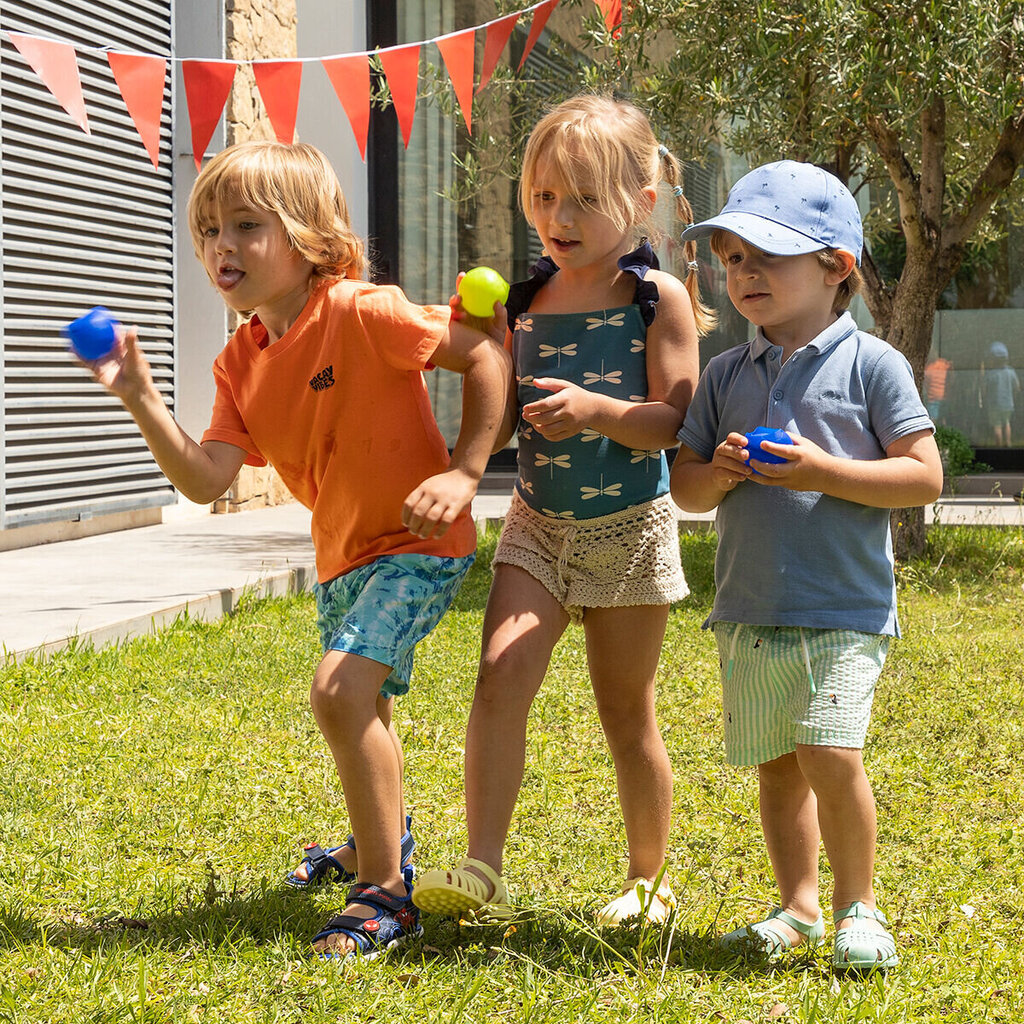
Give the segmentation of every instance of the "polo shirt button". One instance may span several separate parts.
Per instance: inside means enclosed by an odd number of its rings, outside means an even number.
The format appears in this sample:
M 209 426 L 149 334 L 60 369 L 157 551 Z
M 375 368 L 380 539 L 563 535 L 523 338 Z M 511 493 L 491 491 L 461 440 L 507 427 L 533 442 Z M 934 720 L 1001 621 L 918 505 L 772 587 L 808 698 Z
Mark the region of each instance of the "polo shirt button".
M 773 394 L 773 398 L 777 401 L 781 401 L 783 398 L 783 392 L 780 390 L 776 390 Z

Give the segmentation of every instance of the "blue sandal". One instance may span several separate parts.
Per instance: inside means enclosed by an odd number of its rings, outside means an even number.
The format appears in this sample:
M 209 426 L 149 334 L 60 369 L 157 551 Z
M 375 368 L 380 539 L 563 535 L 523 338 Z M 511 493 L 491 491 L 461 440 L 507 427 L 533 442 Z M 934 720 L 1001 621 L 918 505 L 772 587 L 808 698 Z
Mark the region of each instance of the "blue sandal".
M 284 880 L 285 884 L 297 888 L 316 888 L 336 883 L 351 884 L 357 880 L 357 876 L 343 867 L 333 854 L 345 848 L 356 849 L 354 837 L 350 835 L 342 845 L 325 850 L 317 843 L 307 844 L 304 848 L 305 856 L 298 867 L 307 866 L 306 878 L 297 874 L 297 869 L 288 874 Z M 403 871 L 409 864 L 416 845 L 411 832 L 411 816 L 406 816 L 406 830 L 401 840 L 401 867 Z
M 314 943 L 333 935 L 343 935 L 353 940 L 358 948 L 353 951 L 318 950 L 316 956 L 323 960 L 346 960 L 355 956 L 372 959 L 423 933 L 423 929 L 419 922 L 419 911 L 411 900 L 411 869 L 404 871 L 406 893 L 404 898 L 396 896 L 385 889 L 373 884 L 355 883 L 348 892 L 347 902 L 372 908 L 375 915 L 366 919 L 352 915 L 341 914 L 331 919 L 310 941 Z

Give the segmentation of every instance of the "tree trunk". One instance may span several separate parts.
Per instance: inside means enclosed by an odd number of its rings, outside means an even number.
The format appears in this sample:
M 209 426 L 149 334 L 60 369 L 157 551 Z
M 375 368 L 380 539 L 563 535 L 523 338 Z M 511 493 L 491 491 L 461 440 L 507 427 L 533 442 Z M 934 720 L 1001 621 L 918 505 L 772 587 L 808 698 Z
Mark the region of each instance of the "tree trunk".
M 940 268 L 936 253 L 908 250 L 892 309 L 892 318 L 886 340 L 904 354 L 910 363 L 919 389 L 922 383 L 924 367 L 931 345 L 937 300 L 946 282 L 939 279 Z M 895 557 L 901 561 L 923 554 L 926 536 L 924 509 L 920 507 L 892 509 L 890 520 Z

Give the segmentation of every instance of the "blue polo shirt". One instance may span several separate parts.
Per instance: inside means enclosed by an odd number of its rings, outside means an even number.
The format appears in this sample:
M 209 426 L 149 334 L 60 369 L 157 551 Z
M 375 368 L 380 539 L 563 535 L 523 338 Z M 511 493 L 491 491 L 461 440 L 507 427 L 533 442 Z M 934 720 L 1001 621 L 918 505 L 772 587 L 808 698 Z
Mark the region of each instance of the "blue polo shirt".
M 716 621 L 862 631 L 899 636 L 888 510 L 869 507 L 815 492 L 801 492 L 744 481 L 722 499 L 717 510 L 716 600 L 705 627 Z M 859 460 L 884 459 L 886 448 L 902 436 L 934 428 L 920 399 L 908 360 L 888 343 L 858 330 L 849 312 L 781 364 L 782 348 L 772 345 L 759 330 L 753 341 L 713 357 L 702 374 L 678 438 L 699 457 L 710 462 L 716 447 L 733 431 L 745 433 L 758 426 L 781 428 L 806 437 L 831 454 Z

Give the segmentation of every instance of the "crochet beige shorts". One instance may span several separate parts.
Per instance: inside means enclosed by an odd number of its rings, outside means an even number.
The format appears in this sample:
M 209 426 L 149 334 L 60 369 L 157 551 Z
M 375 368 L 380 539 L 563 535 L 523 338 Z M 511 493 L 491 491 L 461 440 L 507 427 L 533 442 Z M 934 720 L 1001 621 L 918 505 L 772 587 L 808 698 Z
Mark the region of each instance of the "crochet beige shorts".
M 520 567 L 541 583 L 562 605 L 573 623 L 582 623 L 584 608 L 667 604 L 684 598 L 689 592 L 681 566 L 677 519 L 673 502 L 668 494 L 605 516 L 583 520 L 558 520 L 531 509 L 515 491 L 491 565 L 508 564 Z

